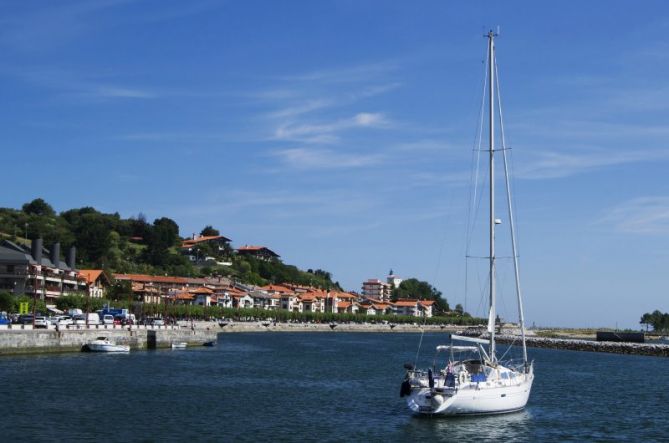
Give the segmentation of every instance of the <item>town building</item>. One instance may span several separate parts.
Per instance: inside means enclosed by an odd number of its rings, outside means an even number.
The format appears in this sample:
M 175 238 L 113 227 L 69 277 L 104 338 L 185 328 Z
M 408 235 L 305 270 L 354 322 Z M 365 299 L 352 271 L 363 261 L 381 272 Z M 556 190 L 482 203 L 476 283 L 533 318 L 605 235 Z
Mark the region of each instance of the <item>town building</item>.
M 278 259 L 281 257 L 276 253 L 267 247 L 261 246 L 252 246 L 246 245 L 241 247 L 236 250 L 238 255 L 246 256 L 250 256 L 262 260 L 269 261 Z
M 231 240 L 223 235 L 213 236 L 204 236 L 193 234 L 192 238 L 187 239 L 182 242 L 181 253 L 188 257 L 192 262 L 205 262 L 210 261 L 222 265 L 231 265 L 231 263 L 217 261 L 215 257 L 209 256 L 206 252 L 215 252 L 215 255 L 219 256 L 231 250 L 230 244 Z
M 112 283 L 110 278 L 104 270 L 78 270 L 79 274 L 81 278 L 86 284 L 88 288 L 88 295 L 93 298 L 101 298 L 105 297 L 106 291 Z
M 393 303 L 395 314 L 400 315 L 419 317 L 433 317 L 433 306 L 435 302 L 431 300 L 420 300 L 400 299 Z
M 60 256 L 60 243 L 54 243 L 50 250 L 44 249 L 42 239 L 36 239 L 31 242 L 30 248 L 5 240 L 0 245 L 0 290 L 4 290 L 17 295 L 25 295 L 42 299 L 48 304 L 53 303 L 60 296 L 84 293 L 88 290 L 85 280 L 79 278 L 79 274 L 75 267 L 76 250 L 73 246 L 69 251 L 66 260 L 62 260 Z
M 403 279 L 398 276 L 395 275 L 392 269 L 391 269 L 388 276 L 387 277 L 387 283 L 391 285 L 392 286 L 391 290 L 399 287 L 403 280 Z
M 386 302 L 390 300 L 391 293 L 393 288 L 391 284 L 382 281 L 378 279 L 369 279 L 362 283 L 362 293 L 365 298 L 375 299 L 381 301 Z

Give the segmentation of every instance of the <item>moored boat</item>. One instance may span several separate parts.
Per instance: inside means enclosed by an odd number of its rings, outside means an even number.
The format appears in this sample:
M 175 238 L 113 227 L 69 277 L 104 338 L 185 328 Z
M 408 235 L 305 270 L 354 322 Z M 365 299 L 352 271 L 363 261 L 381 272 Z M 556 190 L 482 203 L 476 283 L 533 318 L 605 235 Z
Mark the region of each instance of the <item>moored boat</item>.
M 171 344 L 171 348 L 174 349 L 183 349 L 187 348 L 187 342 L 172 342 Z
M 130 352 L 130 346 L 126 345 L 119 345 L 111 341 L 106 337 L 99 337 L 96 339 L 91 341 L 85 345 L 83 350 L 94 352 Z

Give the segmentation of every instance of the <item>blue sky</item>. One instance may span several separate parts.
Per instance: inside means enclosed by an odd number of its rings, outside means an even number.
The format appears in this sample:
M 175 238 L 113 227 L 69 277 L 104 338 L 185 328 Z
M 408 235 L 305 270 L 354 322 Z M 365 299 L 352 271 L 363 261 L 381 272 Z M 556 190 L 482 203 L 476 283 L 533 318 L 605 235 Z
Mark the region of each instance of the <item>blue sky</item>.
M 238 245 L 263 244 L 277 251 L 288 264 L 329 270 L 347 289 L 358 290 L 364 278 L 383 278 L 391 267 L 398 275 L 431 281 L 451 303 L 466 303 L 469 310 L 482 315 L 480 289 L 472 282 L 464 299 L 464 239 L 469 177 L 481 96 L 486 28 L 501 26 L 498 51 L 508 146 L 512 148 L 522 274 L 528 322 L 540 325 L 635 327 L 642 313 L 657 309 L 669 312 L 668 282 L 669 220 L 668 145 L 669 6 L 662 2 L 591 1 L 586 3 L 505 2 L 267 1 L 110 1 L 6 2 L 0 16 L 0 130 L 5 186 L 1 206 L 14 207 L 41 196 L 59 211 L 88 205 L 125 216 L 172 217 L 186 236 L 211 223 Z M 513 293 L 502 286 L 502 316 L 513 318 Z

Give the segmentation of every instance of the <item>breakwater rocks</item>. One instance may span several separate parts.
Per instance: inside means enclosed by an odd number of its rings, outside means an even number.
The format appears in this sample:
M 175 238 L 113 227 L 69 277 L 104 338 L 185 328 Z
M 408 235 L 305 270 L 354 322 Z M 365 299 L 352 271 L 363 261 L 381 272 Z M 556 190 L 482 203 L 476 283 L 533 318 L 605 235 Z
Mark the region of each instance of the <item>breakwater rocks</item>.
M 665 357 L 669 357 L 669 345 L 665 344 L 640 343 L 618 342 L 601 342 L 588 340 L 548 338 L 540 337 L 526 337 L 527 346 L 541 348 L 579 351 L 600 352 Z M 516 344 L 520 344 L 520 337 L 508 335 L 497 335 L 497 342 L 508 344 L 512 343 Z
M 99 337 L 106 337 L 118 344 L 128 345 L 133 349 L 162 348 L 170 347 L 172 342 L 186 342 L 192 345 L 201 345 L 207 342 L 216 341 L 217 331 L 212 329 L 181 327 L 166 327 L 156 328 L 141 326 L 104 329 L 103 328 L 55 330 L 10 329 L 0 330 L 0 355 L 40 353 L 80 351 L 85 344 Z

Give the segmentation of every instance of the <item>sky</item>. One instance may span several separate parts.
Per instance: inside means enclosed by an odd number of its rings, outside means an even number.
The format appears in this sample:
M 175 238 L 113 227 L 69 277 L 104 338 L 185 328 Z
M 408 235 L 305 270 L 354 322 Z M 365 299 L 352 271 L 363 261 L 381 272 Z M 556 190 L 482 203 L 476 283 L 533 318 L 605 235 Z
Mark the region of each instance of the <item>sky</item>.
M 269 1 L 88 0 L 3 2 L 0 15 L 0 147 L 4 184 L 0 206 L 16 208 L 40 196 L 59 211 L 86 206 L 128 217 L 144 214 L 149 221 L 166 215 L 176 221 L 185 237 L 211 224 L 236 245 L 266 245 L 297 267 L 327 269 L 347 290 L 359 290 L 364 279 L 385 278 L 391 268 L 400 277 L 427 280 L 453 305 L 461 303 L 473 314 L 485 316 L 485 276 L 479 259 L 464 257 L 486 255 L 478 241 L 466 248 L 468 214 L 485 215 L 485 207 L 474 212 L 469 202 L 473 152 L 477 148 L 487 29 L 499 27 L 497 51 L 507 148 L 510 156 L 526 317 L 529 325 L 638 328 L 641 314 L 658 309 L 669 312 L 669 182 L 666 177 L 669 160 L 669 82 L 669 4 L 663 1 L 509 2 Z M 507 249 L 500 247 L 500 314 L 514 320 L 515 307 Z

